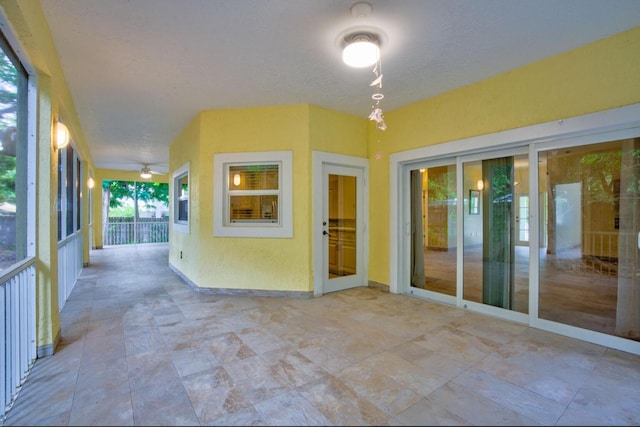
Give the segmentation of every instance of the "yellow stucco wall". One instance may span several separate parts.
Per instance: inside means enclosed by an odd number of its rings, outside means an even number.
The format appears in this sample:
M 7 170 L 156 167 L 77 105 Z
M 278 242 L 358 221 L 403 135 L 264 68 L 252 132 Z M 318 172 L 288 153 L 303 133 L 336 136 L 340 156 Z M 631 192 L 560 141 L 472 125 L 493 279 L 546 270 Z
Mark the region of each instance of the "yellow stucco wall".
M 349 115 L 313 105 L 309 105 L 309 133 L 310 149 L 320 151 L 365 158 L 369 155 L 366 144 L 368 131 L 368 120 L 357 116 Z
M 210 232 L 210 228 L 203 227 L 200 217 L 202 196 L 199 177 L 201 176 L 202 164 L 210 160 L 205 159 L 200 156 L 201 132 L 201 114 L 198 114 L 188 125 L 171 145 L 169 151 L 169 166 L 170 214 L 169 237 L 169 263 L 194 283 L 197 283 L 200 254 L 200 234 Z M 172 181 L 172 173 L 187 164 L 188 162 L 190 175 L 189 190 L 190 197 L 189 204 L 189 233 L 176 232 L 173 225 L 175 217 L 173 209 L 174 191 Z
M 371 187 L 377 190 L 370 193 L 370 209 L 377 214 L 370 219 L 370 280 L 385 284 L 389 284 L 389 156 L 393 153 L 459 139 L 542 123 L 640 102 L 640 26 L 631 30 L 497 76 L 385 114 L 388 129 L 384 132 L 372 131 L 369 136 L 369 146 Z
M 190 161 L 190 235 L 186 236 L 172 232 L 170 240 L 170 263 L 196 285 L 205 288 L 222 288 L 311 292 L 313 288 L 311 217 L 312 199 L 311 170 L 312 149 L 366 157 L 366 120 L 314 106 L 304 105 L 291 105 L 225 110 L 203 111 L 173 143 L 170 150 L 172 171 Z M 213 195 L 218 189 L 213 181 L 213 160 L 217 153 L 261 152 L 264 151 L 293 151 L 293 238 L 234 238 L 213 236 Z M 197 258 L 197 262 L 190 262 L 186 254 Z M 183 260 L 176 255 L 183 250 Z

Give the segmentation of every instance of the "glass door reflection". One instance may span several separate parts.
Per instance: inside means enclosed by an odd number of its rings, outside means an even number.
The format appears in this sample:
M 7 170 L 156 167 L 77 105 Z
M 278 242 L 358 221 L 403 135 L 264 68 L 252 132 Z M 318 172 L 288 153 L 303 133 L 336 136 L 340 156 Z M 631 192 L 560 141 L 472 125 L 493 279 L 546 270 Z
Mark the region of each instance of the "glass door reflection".
M 585 145 L 546 150 L 539 153 L 539 167 L 541 202 L 544 212 L 540 219 L 539 318 L 630 339 L 640 340 L 640 219 L 640 137 Z
M 421 289 L 450 296 L 456 296 L 456 284 L 457 270 L 456 266 L 457 236 L 456 229 L 457 225 L 456 164 L 415 169 L 410 171 L 411 193 L 411 285 L 412 289 Z
M 356 176 L 328 174 L 329 196 L 328 202 L 329 218 L 328 231 L 329 235 L 328 246 L 328 265 L 329 279 L 334 278 L 355 275 L 357 271 L 356 254 L 357 243 L 356 234 L 357 214 L 356 203 Z
M 469 205 L 464 214 L 463 299 L 523 313 L 528 313 L 529 268 L 528 229 L 528 200 L 525 195 L 529 192 L 527 155 L 506 156 L 463 162 L 463 187 L 469 196 L 465 203 Z M 479 202 L 473 200 L 479 193 Z

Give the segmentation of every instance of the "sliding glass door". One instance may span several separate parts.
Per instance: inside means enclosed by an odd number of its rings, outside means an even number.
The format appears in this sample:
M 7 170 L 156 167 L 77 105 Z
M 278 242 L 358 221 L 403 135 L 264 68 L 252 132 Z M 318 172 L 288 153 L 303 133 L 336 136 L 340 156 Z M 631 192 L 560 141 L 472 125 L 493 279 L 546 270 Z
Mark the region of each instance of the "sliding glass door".
M 521 221 L 528 222 L 528 211 L 523 210 L 523 201 L 518 199 L 523 194 L 528 194 L 528 160 L 526 154 L 510 153 L 501 153 L 494 157 L 462 159 L 463 193 L 469 197 L 465 202 L 463 230 L 464 238 L 463 267 L 463 300 L 524 313 L 528 313 L 529 249 L 523 242 Z M 521 217 L 523 212 L 527 212 L 526 217 Z
M 410 294 L 630 352 L 640 354 L 640 119 L 640 106 L 499 133 L 444 143 L 394 154 L 391 159 L 392 201 L 397 201 L 397 212 L 392 209 L 390 242 L 397 251 L 391 258 L 391 291 Z M 616 128 L 611 121 L 623 123 Z
M 538 173 L 541 178 L 541 206 L 546 207 L 546 214 L 540 218 L 539 291 L 539 318 L 603 333 L 636 340 L 640 338 L 640 137 L 594 144 L 548 149 L 539 151 Z
M 417 162 L 406 169 L 409 186 L 407 197 L 410 203 L 409 293 L 496 314 L 525 322 L 529 313 L 542 320 L 640 341 L 640 137 L 582 145 L 570 140 L 544 144 L 532 152 L 537 156 L 537 170 L 530 174 L 529 147 L 472 154 L 435 162 Z M 530 175 L 537 177 L 535 186 L 530 185 Z M 538 267 L 531 273 L 530 265 Z
M 448 300 L 456 296 L 457 282 L 457 190 L 456 163 L 440 162 L 435 164 L 418 165 L 410 170 L 411 238 L 410 248 L 411 256 L 410 278 L 412 292 L 420 293 L 422 292 L 433 293 L 432 298 Z

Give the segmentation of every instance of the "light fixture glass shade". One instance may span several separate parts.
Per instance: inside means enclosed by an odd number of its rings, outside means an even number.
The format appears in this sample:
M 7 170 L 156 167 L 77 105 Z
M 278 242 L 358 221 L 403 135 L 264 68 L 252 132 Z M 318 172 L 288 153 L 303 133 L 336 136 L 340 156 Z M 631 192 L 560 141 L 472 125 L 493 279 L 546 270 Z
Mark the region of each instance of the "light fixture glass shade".
M 94 188 L 95 183 L 93 179 L 94 178 L 89 177 L 87 183 L 88 188 L 90 189 Z
M 482 179 L 479 179 L 477 182 L 477 189 L 479 190 L 483 190 L 484 188 L 484 183 Z
M 140 177 L 144 179 L 148 179 L 152 177 L 152 175 L 148 167 L 143 167 L 143 169 L 141 171 Z
M 68 144 L 70 139 L 70 135 L 67 127 L 63 123 L 58 121 L 55 125 L 55 142 L 58 149 L 64 148 Z
M 380 57 L 380 51 L 378 46 L 376 43 L 369 41 L 359 41 L 357 40 L 347 45 L 343 50 L 342 58 L 344 63 L 352 67 L 356 67 L 358 68 L 370 66 L 376 63 Z
M 240 174 L 236 173 L 233 177 L 233 183 L 235 187 L 239 186 L 241 182 L 241 178 Z

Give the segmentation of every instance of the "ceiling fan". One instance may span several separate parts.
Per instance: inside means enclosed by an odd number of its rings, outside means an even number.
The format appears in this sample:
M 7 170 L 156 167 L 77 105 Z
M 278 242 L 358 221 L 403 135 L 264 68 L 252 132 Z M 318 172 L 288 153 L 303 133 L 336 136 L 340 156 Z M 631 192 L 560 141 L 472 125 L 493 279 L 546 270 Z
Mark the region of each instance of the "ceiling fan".
M 154 171 L 150 169 L 148 164 L 144 163 L 140 173 L 140 177 L 144 179 L 150 179 L 152 176 L 152 174 L 163 175 L 166 173 Z

